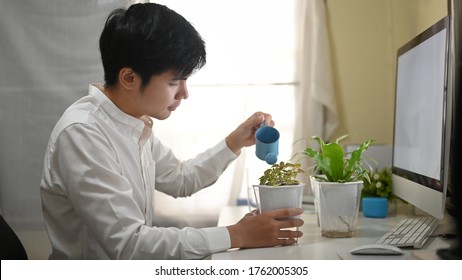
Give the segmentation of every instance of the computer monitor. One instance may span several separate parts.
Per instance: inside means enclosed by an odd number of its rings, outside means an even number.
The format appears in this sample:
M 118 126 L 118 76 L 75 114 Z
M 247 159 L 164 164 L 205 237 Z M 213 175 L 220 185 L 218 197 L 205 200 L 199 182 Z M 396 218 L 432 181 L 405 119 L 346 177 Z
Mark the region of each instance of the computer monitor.
M 450 22 L 448 15 L 400 48 L 397 55 L 397 60 L 394 133 L 392 163 L 392 177 L 394 194 L 428 214 L 439 219 L 443 218 L 444 213 L 448 179 L 452 110 L 452 97 L 449 55 Z

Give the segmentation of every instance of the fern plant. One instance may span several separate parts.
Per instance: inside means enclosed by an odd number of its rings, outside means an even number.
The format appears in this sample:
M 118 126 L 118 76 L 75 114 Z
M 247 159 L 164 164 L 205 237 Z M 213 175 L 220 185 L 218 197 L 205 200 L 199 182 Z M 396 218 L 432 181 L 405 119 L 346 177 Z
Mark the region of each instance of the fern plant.
M 259 178 L 260 185 L 275 186 L 296 185 L 301 183 L 296 179 L 298 175 L 304 173 L 304 171 L 301 167 L 301 164 L 295 163 L 285 162 L 281 161 L 280 163 L 273 164 L 271 167 L 264 171 L 264 175 Z
M 362 158 L 363 152 L 367 150 L 370 144 L 374 142 L 374 140 L 368 140 L 363 143 L 355 150 L 349 154 L 345 154 L 342 147 L 338 142 L 348 136 L 346 135 L 338 138 L 335 142 L 326 144 L 322 138 L 315 136 L 311 138 L 318 143 L 320 147 L 320 152 L 310 148 L 306 148 L 303 153 L 311 158 L 315 161 L 315 173 L 321 172 L 320 173 L 325 176 L 315 176 L 317 180 L 329 182 L 341 182 L 339 183 L 365 180 L 370 182 L 369 172 Z

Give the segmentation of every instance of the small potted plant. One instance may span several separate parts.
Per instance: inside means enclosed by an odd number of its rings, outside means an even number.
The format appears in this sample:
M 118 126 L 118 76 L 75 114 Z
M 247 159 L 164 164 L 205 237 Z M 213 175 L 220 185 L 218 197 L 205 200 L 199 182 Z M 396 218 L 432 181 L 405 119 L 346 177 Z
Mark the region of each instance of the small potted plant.
M 258 206 L 261 212 L 285 208 L 300 208 L 302 201 L 304 188 L 305 184 L 301 183 L 297 180 L 297 176 L 305 172 L 301 167 L 301 164 L 280 161 L 281 162 L 274 164 L 269 168 L 265 170 L 263 175 L 259 179 L 259 185 L 253 185 Z
M 392 175 L 391 168 L 384 168 L 380 170 L 368 171 L 370 180 L 364 180 L 363 184 L 364 183 L 361 196 L 361 201 L 362 209 L 364 216 L 374 218 L 385 218 L 388 214 L 388 206 L 389 202 L 395 200 L 396 197 L 394 196 L 392 188 Z
M 339 142 L 347 136 L 339 137 L 335 142 L 327 143 L 321 138 L 315 136 L 311 138 L 319 144 L 319 150 L 315 150 L 311 148 L 306 148 L 303 153 L 311 158 L 315 161 L 314 171 L 316 175 L 310 177 L 316 204 L 317 204 L 318 219 L 322 235 L 328 237 L 350 237 L 354 236 L 360 203 L 361 192 L 364 180 L 370 181 L 367 164 L 363 161 L 362 156 L 374 140 L 368 140 L 361 144 L 357 149 L 350 153 L 345 153 Z

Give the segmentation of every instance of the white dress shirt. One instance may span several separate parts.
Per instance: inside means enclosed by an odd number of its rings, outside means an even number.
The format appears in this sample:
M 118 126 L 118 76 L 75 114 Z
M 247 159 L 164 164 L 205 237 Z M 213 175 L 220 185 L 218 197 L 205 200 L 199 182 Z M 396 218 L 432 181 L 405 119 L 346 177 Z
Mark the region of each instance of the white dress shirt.
M 215 182 L 229 164 L 236 156 L 227 146 L 224 140 L 207 151 L 188 161 L 181 161 L 155 137 L 151 130 L 152 122 L 150 118 L 138 119 L 123 112 L 108 99 L 97 86 L 90 85 L 89 95 L 77 101 L 66 110 L 53 129 L 45 155 L 44 168 L 40 189 L 44 219 L 52 247 L 50 259 L 198 259 L 230 248 L 230 238 L 226 227 L 221 227 L 198 229 L 188 227 L 183 229 L 153 227 L 152 222 L 154 189 L 176 197 L 188 196 Z

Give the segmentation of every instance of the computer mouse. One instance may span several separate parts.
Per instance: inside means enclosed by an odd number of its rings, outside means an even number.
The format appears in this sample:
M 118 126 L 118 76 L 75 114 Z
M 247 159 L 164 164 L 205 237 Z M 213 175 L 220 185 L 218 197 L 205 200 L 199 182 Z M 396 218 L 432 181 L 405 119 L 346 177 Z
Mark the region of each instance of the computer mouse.
M 351 254 L 356 255 L 402 255 L 403 251 L 399 248 L 395 246 L 391 245 L 384 244 L 380 244 L 370 243 L 372 244 L 367 244 L 359 246 L 351 250 L 350 251 Z

